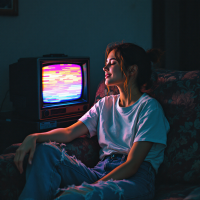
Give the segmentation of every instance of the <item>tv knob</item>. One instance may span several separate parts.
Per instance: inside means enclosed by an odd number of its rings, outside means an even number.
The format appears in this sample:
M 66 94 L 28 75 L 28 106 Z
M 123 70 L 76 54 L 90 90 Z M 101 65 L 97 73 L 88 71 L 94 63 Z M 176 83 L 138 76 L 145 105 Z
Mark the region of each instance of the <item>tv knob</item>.
M 83 109 L 85 112 L 88 108 L 88 106 L 86 105 L 85 106 L 84 104 Z
M 45 118 L 46 117 L 49 116 L 49 110 L 45 110 L 44 113 Z

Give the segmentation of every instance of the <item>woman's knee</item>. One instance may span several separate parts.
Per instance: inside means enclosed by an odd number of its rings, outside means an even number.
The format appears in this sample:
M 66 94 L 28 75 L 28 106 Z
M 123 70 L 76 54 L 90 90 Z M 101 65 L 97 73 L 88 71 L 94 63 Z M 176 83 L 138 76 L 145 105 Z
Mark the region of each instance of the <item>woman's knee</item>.
M 51 156 L 55 154 L 57 154 L 61 152 L 60 148 L 56 146 L 56 144 L 52 142 L 48 142 L 43 143 L 37 143 L 35 153 L 35 155 L 39 156 L 43 156 L 48 157 L 48 155 Z

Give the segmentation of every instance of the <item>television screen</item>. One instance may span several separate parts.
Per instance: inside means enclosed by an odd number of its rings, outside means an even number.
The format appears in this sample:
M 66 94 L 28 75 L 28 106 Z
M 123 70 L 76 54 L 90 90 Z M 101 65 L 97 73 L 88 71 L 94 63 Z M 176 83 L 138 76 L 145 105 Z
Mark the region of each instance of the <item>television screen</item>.
M 42 71 L 42 89 L 43 103 L 45 108 L 45 103 L 61 103 L 63 102 L 75 100 L 80 98 L 82 93 L 82 84 L 83 86 L 82 79 L 82 73 L 81 66 L 76 64 L 55 64 L 51 65 L 43 66 Z

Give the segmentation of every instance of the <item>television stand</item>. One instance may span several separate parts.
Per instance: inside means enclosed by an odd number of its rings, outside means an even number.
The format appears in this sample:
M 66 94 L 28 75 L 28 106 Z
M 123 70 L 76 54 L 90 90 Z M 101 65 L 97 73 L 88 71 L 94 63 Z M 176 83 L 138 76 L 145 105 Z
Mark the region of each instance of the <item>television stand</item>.
M 22 143 L 26 136 L 33 133 L 40 132 L 44 132 L 52 129 L 57 128 L 67 127 L 77 122 L 79 118 L 83 115 L 70 117 L 69 115 L 65 117 L 64 115 L 62 118 L 57 118 L 39 121 L 35 121 L 23 118 L 23 117 L 17 115 L 12 112 L 2 112 L 4 113 L 0 113 L 0 154 L 2 153 L 4 149 L 11 145 L 15 143 Z

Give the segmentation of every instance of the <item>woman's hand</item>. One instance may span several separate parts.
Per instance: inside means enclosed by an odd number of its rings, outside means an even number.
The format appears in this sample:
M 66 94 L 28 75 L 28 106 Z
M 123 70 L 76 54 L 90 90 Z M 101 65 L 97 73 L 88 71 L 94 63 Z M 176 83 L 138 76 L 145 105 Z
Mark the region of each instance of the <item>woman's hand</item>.
M 32 135 L 28 135 L 24 140 L 20 147 L 16 150 L 16 154 L 14 160 L 14 162 L 20 173 L 21 175 L 23 171 L 23 161 L 26 154 L 26 153 L 30 152 L 28 161 L 30 165 L 32 162 L 33 157 L 35 150 L 36 146 L 37 134 L 30 134 Z

